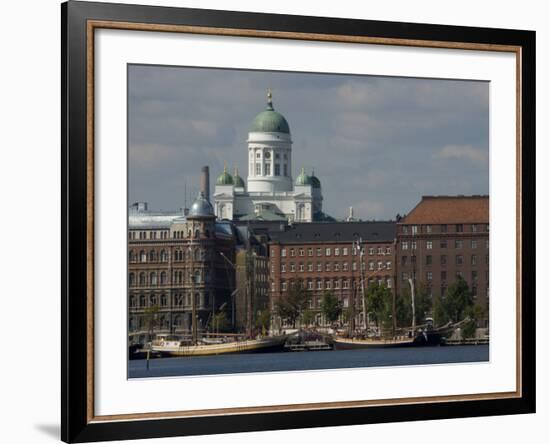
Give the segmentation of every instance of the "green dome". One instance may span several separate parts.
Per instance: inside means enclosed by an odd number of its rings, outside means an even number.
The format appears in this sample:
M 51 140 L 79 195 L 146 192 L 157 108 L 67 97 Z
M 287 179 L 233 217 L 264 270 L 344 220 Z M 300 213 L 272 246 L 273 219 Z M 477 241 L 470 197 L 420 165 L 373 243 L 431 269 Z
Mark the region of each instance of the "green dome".
M 310 177 L 313 188 L 317 188 L 319 189 L 321 188 L 321 184 L 320 180 L 316 177 L 314 171 L 312 171 L 312 175 Z
M 297 178 L 295 184 L 300 186 L 307 185 L 312 185 L 312 182 L 311 177 L 306 174 L 304 169 L 303 167 L 300 174 Z
M 268 100 L 266 109 L 258 114 L 253 121 L 250 132 L 277 132 L 290 134 L 290 130 L 289 125 L 284 116 L 274 110 L 272 102 L 271 92 L 268 90 Z
M 217 177 L 216 184 L 219 185 L 233 185 L 234 183 L 233 178 L 227 171 L 226 167 L 224 167 L 224 171 Z
M 235 187 L 244 188 L 245 188 L 245 183 L 242 177 L 239 176 L 237 167 L 235 169 L 233 177 L 233 182 Z

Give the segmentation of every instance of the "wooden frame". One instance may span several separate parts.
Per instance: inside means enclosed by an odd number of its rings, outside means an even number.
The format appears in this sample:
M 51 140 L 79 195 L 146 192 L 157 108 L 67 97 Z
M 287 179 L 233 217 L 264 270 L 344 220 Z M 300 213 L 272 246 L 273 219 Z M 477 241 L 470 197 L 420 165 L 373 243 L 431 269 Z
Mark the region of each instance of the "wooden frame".
M 309 17 L 79 2 L 62 4 L 62 252 L 62 439 L 67 442 L 77 442 L 309 427 L 535 412 L 535 81 L 535 32 Z M 94 155 L 94 93 L 93 89 L 94 59 L 93 36 L 97 28 L 105 28 L 290 39 L 514 52 L 517 57 L 517 195 L 517 304 L 517 392 L 436 397 L 294 405 L 104 416 L 94 416 L 94 321 L 93 317 Z

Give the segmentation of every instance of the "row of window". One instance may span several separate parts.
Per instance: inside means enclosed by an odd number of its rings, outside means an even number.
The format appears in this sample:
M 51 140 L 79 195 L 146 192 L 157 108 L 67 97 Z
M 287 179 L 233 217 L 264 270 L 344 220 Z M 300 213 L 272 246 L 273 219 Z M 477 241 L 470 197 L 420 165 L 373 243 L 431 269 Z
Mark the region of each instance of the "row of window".
M 357 254 L 357 249 L 350 247 L 326 247 L 324 250 L 324 256 L 348 256 L 350 251 L 352 256 Z M 288 248 L 288 255 L 291 257 L 297 257 L 295 256 L 304 257 L 306 254 L 307 249 L 307 257 L 314 257 L 314 248 Z M 387 255 L 391 254 L 391 249 L 390 245 L 385 247 L 369 247 L 367 250 L 369 255 Z M 323 256 L 323 248 L 315 248 L 315 255 L 319 257 Z M 287 249 L 282 247 L 280 254 L 281 257 L 287 257 Z
M 129 304 L 130 308 L 144 308 L 157 305 L 160 307 L 168 307 L 169 296 L 165 294 L 158 295 L 154 294 L 147 295 L 142 294 L 140 295 L 130 295 L 129 300 Z M 172 295 L 172 306 L 177 307 L 192 306 L 192 293 L 183 294 L 179 293 Z M 195 302 L 197 306 L 209 306 L 209 297 L 208 293 L 195 293 Z
M 445 224 L 435 225 L 401 225 L 401 234 L 412 234 L 414 235 L 422 233 L 430 234 L 436 231 L 434 228 L 437 227 L 439 228 L 438 233 L 445 233 L 449 232 L 449 228 L 454 227 L 454 232 L 461 233 L 466 231 L 474 233 L 479 232 L 489 232 L 489 224 L 457 224 L 451 225 Z
M 129 240 L 155 240 L 159 239 L 161 240 L 165 240 L 170 238 L 170 231 L 129 231 L 128 236 Z M 177 239 L 182 239 L 186 238 L 185 231 L 181 230 L 172 232 L 172 238 Z M 188 230 L 187 234 L 187 238 L 200 238 L 200 230 L 196 229 L 193 234 L 193 230 Z M 208 238 L 210 237 L 210 232 L 207 228 L 204 232 L 204 236 Z
M 350 267 L 348 262 L 320 262 L 314 263 L 310 262 L 306 263 L 300 263 L 296 264 L 290 261 L 287 268 L 287 263 L 281 263 L 281 273 L 290 272 L 304 272 L 306 271 L 311 272 L 315 271 L 320 272 L 331 272 L 348 271 Z M 381 270 L 385 269 L 388 270 L 392 269 L 392 261 L 368 261 L 368 263 L 363 262 L 363 270 L 366 270 L 367 266 L 369 271 L 377 270 Z M 358 262 L 351 262 L 351 270 L 355 272 L 358 268 Z M 274 272 L 274 265 L 272 265 L 272 272 Z
M 129 261 L 133 263 L 138 262 L 144 263 L 149 262 L 168 262 L 170 253 L 166 250 L 162 250 L 158 254 L 154 249 L 147 252 L 144 250 L 140 250 L 137 254 L 135 250 L 130 250 L 128 255 Z M 178 249 L 174 251 L 174 260 L 178 262 L 186 260 L 191 260 L 191 249 L 184 250 Z M 197 261 L 202 261 L 206 260 L 208 255 L 206 250 L 197 248 L 193 250 L 193 258 Z
M 401 241 L 401 250 L 405 251 L 410 249 L 412 250 L 416 250 L 417 246 L 420 241 Z M 464 246 L 464 240 L 458 239 L 454 241 L 454 249 L 462 249 Z M 477 249 L 479 243 L 477 239 L 470 239 L 470 249 Z M 449 241 L 445 239 L 439 241 L 441 249 L 448 249 Z M 433 249 L 434 244 L 432 240 L 426 240 L 425 243 L 425 249 L 429 250 Z M 485 241 L 485 248 L 489 249 L 489 241 L 487 238 Z
M 137 274 L 131 271 L 128 278 L 129 286 L 148 286 L 165 285 L 170 284 L 167 273 L 163 271 L 159 273 L 155 272 L 141 272 Z M 172 283 L 177 284 L 183 284 L 187 282 L 191 282 L 191 278 L 193 277 L 193 284 L 199 284 L 203 283 L 203 274 L 200 270 L 196 270 L 194 273 L 188 272 L 186 277 L 183 271 L 173 271 Z M 204 270 L 204 283 L 210 283 L 210 274 L 209 270 Z
M 303 288 L 311 291 L 316 290 L 340 290 L 342 289 L 347 290 L 359 286 L 359 282 L 348 279 L 336 278 L 338 279 L 328 279 L 306 280 L 302 281 Z M 392 280 L 390 276 L 380 276 L 376 278 L 369 278 L 367 282 L 367 286 L 375 283 L 382 284 L 386 284 L 390 289 L 392 286 Z M 282 292 L 288 291 L 293 282 L 281 281 L 280 287 Z M 273 292 L 277 291 L 275 282 L 272 282 L 271 289 Z
M 401 277 L 402 281 L 407 281 L 409 278 L 416 279 L 417 276 L 416 272 L 402 272 Z M 475 270 L 471 272 L 470 279 L 471 284 L 475 285 L 478 281 L 479 272 Z M 434 275 L 432 271 L 426 271 L 425 276 L 428 286 L 433 280 Z M 440 280 L 443 282 L 448 280 L 448 275 L 447 271 L 441 271 L 440 276 Z M 457 271 L 454 276 L 457 278 L 465 278 L 463 271 Z M 489 282 L 489 273 L 487 270 L 485 273 L 485 278 L 486 282 Z
M 406 267 L 409 263 L 413 265 L 416 264 L 416 258 L 418 257 L 414 256 L 401 256 L 401 265 Z M 470 255 L 470 265 L 475 266 L 480 263 L 480 257 L 475 254 Z M 455 256 L 455 265 L 463 265 L 465 256 L 460 254 Z M 433 255 L 425 255 L 425 265 L 433 265 Z M 440 255 L 440 264 L 444 266 L 448 263 L 448 255 Z M 488 253 L 485 257 L 485 265 L 489 265 L 489 256 Z

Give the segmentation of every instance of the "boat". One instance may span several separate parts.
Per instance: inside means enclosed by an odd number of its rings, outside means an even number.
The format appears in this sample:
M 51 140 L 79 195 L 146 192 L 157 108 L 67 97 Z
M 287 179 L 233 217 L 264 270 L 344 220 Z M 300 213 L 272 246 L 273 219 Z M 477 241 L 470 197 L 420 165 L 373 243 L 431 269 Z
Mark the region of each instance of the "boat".
M 198 343 L 194 345 L 184 341 L 163 335 L 158 335 L 156 339 L 150 343 L 150 351 L 155 354 L 172 357 L 179 356 L 201 356 L 242 353 L 250 353 L 282 350 L 286 339 L 286 335 L 269 337 L 269 336 L 253 339 L 235 340 L 227 342 L 218 342 Z

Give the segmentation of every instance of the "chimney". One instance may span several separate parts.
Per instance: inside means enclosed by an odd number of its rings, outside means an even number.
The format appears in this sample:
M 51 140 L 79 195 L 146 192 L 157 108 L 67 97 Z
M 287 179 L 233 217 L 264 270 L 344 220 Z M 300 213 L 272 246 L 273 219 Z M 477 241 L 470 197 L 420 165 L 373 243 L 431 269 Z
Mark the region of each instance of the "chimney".
M 209 180 L 210 182 L 209 175 L 209 167 L 207 166 L 203 166 L 201 170 L 201 179 L 200 188 L 206 199 L 210 202 L 210 193 Z

